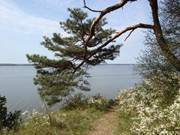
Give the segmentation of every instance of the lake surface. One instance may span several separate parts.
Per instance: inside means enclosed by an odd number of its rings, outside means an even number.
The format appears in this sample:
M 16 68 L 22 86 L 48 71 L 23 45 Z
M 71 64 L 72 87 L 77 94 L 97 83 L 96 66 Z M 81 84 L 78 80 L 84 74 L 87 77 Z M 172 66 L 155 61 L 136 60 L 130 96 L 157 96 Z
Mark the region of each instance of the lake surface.
M 31 111 L 34 109 L 38 110 L 43 107 L 35 85 L 33 83 L 33 78 L 34 78 L 36 74 L 36 70 L 31 66 L 0 66 L 0 94 L 7 97 L 8 103 L 8 108 L 11 110 L 15 110 L 19 109 L 24 111 L 25 110 Z M 90 84 L 91 91 L 89 92 L 85 92 L 85 94 L 90 95 L 94 95 L 98 93 L 108 98 L 114 98 L 120 90 L 127 88 L 132 87 L 136 84 L 140 83 L 142 80 L 140 76 L 134 71 L 134 65 L 101 65 L 94 67 L 90 68 L 89 72 L 91 77 L 88 80 Z

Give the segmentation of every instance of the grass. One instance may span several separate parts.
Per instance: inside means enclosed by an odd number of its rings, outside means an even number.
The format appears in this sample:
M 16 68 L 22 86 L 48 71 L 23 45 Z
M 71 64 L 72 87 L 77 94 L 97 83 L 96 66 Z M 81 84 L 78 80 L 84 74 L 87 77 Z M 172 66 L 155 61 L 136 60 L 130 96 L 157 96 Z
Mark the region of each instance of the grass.
M 114 104 L 114 100 L 108 100 L 99 95 L 97 96 L 90 97 L 86 97 L 82 94 L 78 94 L 73 97 L 67 101 L 66 102 L 64 108 L 56 112 L 40 113 L 37 112 L 32 114 L 29 119 L 22 123 L 17 131 L 7 131 L 2 134 L 4 135 L 85 135 L 89 133 L 93 128 L 94 130 L 94 121 L 110 110 Z
M 118 117 L 118 127 L 116 128 L 115 135 L 132 135 L 132 132 L 131 134 L 130 129 L 134 120 L 131 118 L 135 115 L 131 113 L 131 114 L 126 112 L 120 111 L 119 110 Z
M 50 120 L 47 116 L 43 115 L 38 115 L 35 117 L 34 117 L 26 123 L 21 126 L 18 131 L 15 132 L 13 131 L 6 133 L 3 134 L 8 135 L 83 135 L 87 133 L 91 130 L 93 125 L 90 123 L 93 123 L 93 121 L 99 118 L 104 112 L 96 110 L 97 109 L 91 108 L 87 108 L 80 110 L 82 109 L 68 110 L 62 110 L 58 112 L 52 113 L 50 115 Z

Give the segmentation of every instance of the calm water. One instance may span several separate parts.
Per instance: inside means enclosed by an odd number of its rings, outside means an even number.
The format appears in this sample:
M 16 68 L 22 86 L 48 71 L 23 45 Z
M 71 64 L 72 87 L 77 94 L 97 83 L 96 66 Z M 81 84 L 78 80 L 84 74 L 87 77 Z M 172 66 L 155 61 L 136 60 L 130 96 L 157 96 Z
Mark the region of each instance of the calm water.
M 0 94 L 6 96 L 8 100 L 8 106 L 10 110 L 20 109 L 23 110 L 27 110 L 31 111 L 33 109 L 37 109 L 41 108 L 41 101 L 39 96 L 37 92 L 36 86 L 33 83 L 33 77 L 34 77 L 36 73 L 35 69 L 31 66 L 0 66 Z M 108 98 L 114 98 L 118 92 L 122 89 L 131 87 L 141 82 L 141 77 L 137 75 L 135 71 L 133 70 L 135 66 L 131 65 L 99 65 L 101 66 L 97 66 L 90 69 L 89 72 L 91 76 L 89 79 L 91 91 L 90 92 L 86 92 L 87 95 L 93 95 L 99 93 L 104 96 Z

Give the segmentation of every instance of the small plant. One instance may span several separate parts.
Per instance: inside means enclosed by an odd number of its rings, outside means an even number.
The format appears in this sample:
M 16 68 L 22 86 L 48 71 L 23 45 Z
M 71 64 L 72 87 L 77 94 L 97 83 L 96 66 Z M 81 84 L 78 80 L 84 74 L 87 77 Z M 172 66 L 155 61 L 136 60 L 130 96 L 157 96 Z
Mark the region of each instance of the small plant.
M 64 109 L 71 110 L 79 108 L 83 109 L 87 108 L 88 104 L 88 97 L 87 97 L 81 93 L 80 93 L 78 94 L 77 94 L 73 96 L 72 96 L 66 100 L 65 99 Z
M 28 114 L 29 115 L 29 119 L 26 120 L 19 128 L 20 129 L 16 131 L 10 130 L 12 131 L 5 131 L 3 135 L 83 135 L 87 133 L 92 130 L 92 123 L 97 119 L 105 113 L 94 108 L 91 108 L 87 106 L 87 108 L 81 109 L 79 109 L 67 110 L 63 108 L 59 111 L 52 112 L 46 113 L 38 112 L 34 110 L 33 112 Z
M 0 97 L 0 132 L 4 129 L 8 130 L 17 129 L 21 121 L 20 116 L 20 111 L 15 111 L 14 113 L 10 112 L 8 113 L 6 105 L 6 101 L 7 102 L 5 97 L 1 96 Z
M 114 100 L 110 99 L 112 100 L 109 100 L 98 94 L 99 95 L 93 96 L 93 97 L 89 99 L 89 104 L 92 108 L 93 107 L 98 110 L 103 111 L 107 111 L 112 108 L 112 105 L 113 107 L 115 103 Z
M 71 97 L 65 101 L 64 109 L 68 110 L 79 109 L 85 109 L 89 107 L 92 108 L 96 109 L 100 111 L 107 111 L 112 108 L 111 107 L 115 105 L 115 101 L 111 99 L 109 100 L 100 95 L 99 94 L 91 97 L 88 97 L 82 94 L 82 93 L 78 93 L 80 94 L 77 94 Z

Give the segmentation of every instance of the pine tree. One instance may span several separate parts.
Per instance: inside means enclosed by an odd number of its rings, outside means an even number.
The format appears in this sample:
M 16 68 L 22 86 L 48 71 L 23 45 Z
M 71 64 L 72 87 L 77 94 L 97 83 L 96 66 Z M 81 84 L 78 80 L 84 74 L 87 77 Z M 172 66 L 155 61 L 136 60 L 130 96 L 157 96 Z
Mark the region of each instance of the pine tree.
M 65 97 L 69 95 L 73 91 L 76 89 L 87 90 L 86 82 L 84 78 L 86 74 L 86 71 L 89 65 L 96 65 L 106 61 L 104 60 L 112 60 L 116 57 L 119 52 L 120 45 L 118 45 L 114 42 L 111 42 L 108 46 L 103 48 L 99 48 L 100 44 L 101 45 L 111 38 L 111 36 L 115 31 L 112 29 L 103 27 L 107 24 L 106 19 L 102 19 L 98 24 L 95 29 L 95 36 L 92 37 L 88 43 L 88 45 L 86 41 L 91 32 L 90 31 L 91 24 L 92 24 L 94 19 L 90 19 L 86 13 L 80 9 L 76 8 L 77 9 L 67 9 L 70 13 L 69 18 L 64 22 L 59 23 L 61 27 L 66 34 L 54 33 L 52 38 L 44 37 L 44 41 L 42 43 L 43 46 L 54 53 L 55 59 L 50 59 L 45 56 L 35 55 L 27 55 L 28 60 L 34 65 L 37 70 L 37 74 L 34 80 L 35 84 L 38 85 L 39 92 L 42 97 L 47 101 L 49 105 L 59 102 Z M 81 64 L 83 60 L 83 67 Z M 88 49 L 84 47 L 88 46 Z

